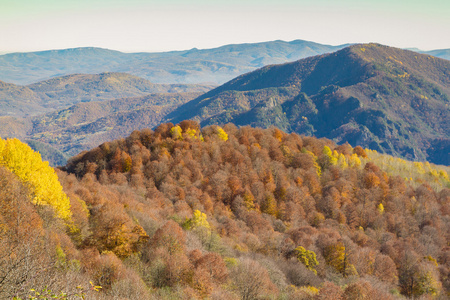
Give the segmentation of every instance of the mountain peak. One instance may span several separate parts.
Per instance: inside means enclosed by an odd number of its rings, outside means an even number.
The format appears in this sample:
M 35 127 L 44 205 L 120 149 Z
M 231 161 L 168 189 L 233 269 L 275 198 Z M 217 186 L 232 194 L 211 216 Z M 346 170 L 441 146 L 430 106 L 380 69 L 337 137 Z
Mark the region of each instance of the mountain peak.
M 448 152 L 450 136 L 450 113 L 448 107 L 450 103 L 450 62 L 439 58 L 374 43 L 352 45 L 336 52 L 307 58 L 290 63 L 268 66 L 240 76 L 177 109 L 168 116 L 167 120 L 175 123 L 187 118 L 201 121 L 203 125 L 232 122 L 238 125 L 247 125 L 263 127 L 276 126 L 286 131 L 331 138 L 340 143 L 347 142 L 353 145 L 360 145 L 383 152 L 416 160 L 430 160 L 436 163 L 449 164 L 448 159 L 444 160 L 432 153 L 433 149 L 443 149 Z

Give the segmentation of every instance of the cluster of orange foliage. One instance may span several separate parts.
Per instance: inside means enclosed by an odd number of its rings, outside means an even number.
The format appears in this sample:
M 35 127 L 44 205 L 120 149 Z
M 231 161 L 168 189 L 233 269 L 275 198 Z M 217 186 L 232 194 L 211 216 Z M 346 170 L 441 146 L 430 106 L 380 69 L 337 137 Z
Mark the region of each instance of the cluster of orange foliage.
M 57 233 L 71 246 L 61 243 L 65 263 L 76 262 L 77 268 L 67 268 L 58 272 L 71 272 L 104 288 L 96 297 L 118 297 L 134 299 L 204 298 L 226 299 L 394 299 L 400 294 L 410 297 L 424 296 L 445 298 L 450 288 L 449 276 L 450 264 L 449 237 L 450 189 L 435 191 L 425 184 L 415 189 L 408 185 L 401 177 L 389 176 L 372 163 L 360 164 L 354 162 L 367 155 L 362 148 L 335 144 L 329 140 L 284 133 L 274 128 L 265 130 L 231 125 L 200 128 L 197 122 L 183 121 L 177 127 L 176 136 L 173 124 L 163 124 L 154 130 L 134 131 L 128 138 L 109 142 L 73 158 L 58 174 L 63 188 L 70 200 L 73 224 L 68 233 Z M 44 221 L 40 228 L 50 231 Z

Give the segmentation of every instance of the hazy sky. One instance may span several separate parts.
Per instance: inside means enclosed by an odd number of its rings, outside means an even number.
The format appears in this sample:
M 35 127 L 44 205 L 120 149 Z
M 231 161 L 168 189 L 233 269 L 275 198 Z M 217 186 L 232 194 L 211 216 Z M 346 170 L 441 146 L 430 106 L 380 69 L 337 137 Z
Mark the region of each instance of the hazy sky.
M 334 45 L 359 42 L 375 42 L 398 47 L 415 47 L 425 50 L 450 48 L 450 0 L 240 0 L 0 0 L 0 52 L 27 51 L 93 46 L 119 50 L 124 52 L 181 50 L 193 48 L 211 48 L 234 43 L 249 43 L 276 40 L 289 41 L 299 39 Z

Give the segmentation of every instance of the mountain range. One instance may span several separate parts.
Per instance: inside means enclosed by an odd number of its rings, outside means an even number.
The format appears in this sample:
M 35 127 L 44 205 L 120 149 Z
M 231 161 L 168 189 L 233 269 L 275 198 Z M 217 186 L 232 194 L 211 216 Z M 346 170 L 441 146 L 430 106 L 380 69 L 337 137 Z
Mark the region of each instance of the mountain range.
M 193 119 L 201 121 L 202 125 L 221 124 L 230 122 L 242 126 L 247 125 L 266 128 L 274 125 L 285 131 L 330 138 L 339 143 L 348 142 L 353 145 L 359 145 L 382 152 L 415 160 L 428 160 L 441 164 L 450 164 L 449 148 L 450 144 L 450 61 L 405 50 L 374 44 L 362 44 L 351 46 L 333 53 L 308 58 L 290 63 L 268 66 L 253 72 L 242 75 L 223 85 L 178 108 L 166 117 L 165 121 L 177 123 L 185 119 Z
M 25 85 L 48 79 L 77 73 L 86 74 L 95 74 L 105 72 L 123 72 L 141 77 L 155 83 L 211 83 L 215 85 L 222 84 L 244 73 L 249 72 L 270 64 L 277 64 L 289 62 L 316 55 L 333 52 L 348 46 L 349 44 L 334 46 L 299 40 L 288 42 L 278 40 L 269 42 L 227 45 L 217 48 L 200 50 L 195 48 L 189 50 L 152 53 L 126 53 L 101 48 L 89 47 L 22 53 L 11 53 L 0 56 L 0 80 L 10 83 Z M 419 49 L 414 49 L 418 53 L 426 54 L 450 60 L 450 49 L 423 51 Z
M 156 126 L 161 122 L 179 122 L 186 119 L 196 119 L 204 125 L 231 123 L 242 126 L 247 125 L 262 127 L 276 126 L 285 131 L 330 138 L 339 143 L 348 143 L 411 159 L 449 165 L 450 131 L 449 127 L 450 61 L 410 51 L 375 44 L 351 45 L 336 52 L 302 59 L 294 62 L 267 66 L 240 76 L 212 90 L 210 85 L 167 85 L 155 84 L 145 79 L 122 73 L 80 74 L 63 76 L 24 86 L 1 82 L 0 89 L 1 100 L 0 137 L 16 137 L 41 142 L 37 146 L 47 145 L 70 156 L 109 140 L 122 137 L 137 129 Z M 188 53 L 193 57 L 193 53 L 202 51 L 193 50 Z
M 258 43 L 227 45 L 217 48 L 201 50 L 195 48 L 191 50 L 154 53 L 124 53 L 117 51 L 93 47 L 23 53 L 11 53 L 0 56 L 0 79 L 6 82 L 25 85 L 52 78 L 76 73 L 91 74 L 106 72 L 123 72 L 138 76 L 156 83 L 211 83 L 216 85 L 221 84 L 239 75 L 267 65 L 288 62 L 311 56 L 335 51 L 347 45 L 333 46 L 300 40 L 296 40 L 291 42 L 277 41 Z

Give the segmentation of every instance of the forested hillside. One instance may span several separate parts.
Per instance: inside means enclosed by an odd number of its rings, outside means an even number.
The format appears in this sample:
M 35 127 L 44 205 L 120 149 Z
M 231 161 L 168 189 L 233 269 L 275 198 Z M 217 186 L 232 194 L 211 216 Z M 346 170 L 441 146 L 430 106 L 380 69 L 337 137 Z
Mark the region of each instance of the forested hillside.
M 0 289 L 3 298 L 19 297 L 26 298 L 31 287 L 41 292 L 46 285 L 52 292 L 84 295 L 91 299 L 355 299 L 447 298 L 450 290 L 449 228 L 450 182 L 446 170 L 430 164 L 421 165 L 400 161 L 389 169 L 380 163 L 390 161 L 373 152 L 346 144 L 338 146 L 330 140 L 287 134 L 275 128 L 259 129 L 230 125 L 201 127 L 194 121 L 183 121 L 177 125 L 163 124 L 152 130 L 135 131 L 127 138 L 108 142 L 72 158 L 66 166 L 57 172 L 64 191 L 70 201 L 70 217 L 52 216 L 51 206 L 41 206 L 34 202 L 27 183 L 5 159 L 1 160 L 0 255 L 0 274 Z M 405 170 L 401 166 L 425 170 L 420 178 L 405 178 Z M 0 157 L 5 157 L 6 150 L 0 150 Z
M 165 120 L 176 123 L 186 119 L 196 119 L 204 125 L 233 123 L 240 126 L 247 125 L 266 128 L 272 126 L 276 126 L 284 131 L 329 138 L 340 144 L 347 142 L 354 146 L 358 145 L 396 156 L 400 156 L 411 160 L 428 161 L 445 165 L 450 165 L 450 67 L 449 61 L 413 52 L 376 44 L 362 44 L 351 46 L 333 53 L 308 58 L 285 64 L 267 66 L 253 72 L 242 75 L 180 107 L 167 116 Z

